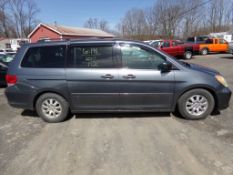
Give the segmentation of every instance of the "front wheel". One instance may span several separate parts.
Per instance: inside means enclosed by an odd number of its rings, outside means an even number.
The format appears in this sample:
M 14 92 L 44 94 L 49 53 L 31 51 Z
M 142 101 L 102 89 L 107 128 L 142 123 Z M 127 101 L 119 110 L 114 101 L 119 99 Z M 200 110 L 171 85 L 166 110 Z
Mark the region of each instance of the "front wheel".
M 211 93 L 206 90 L 202 89 L 193 89 L 195 90 L 191 90 L 183 94 L 178 101 L 178 109 L 180 113 L 184 118 L 194 120 L 206 118 L 213 110 L 214 109 L 215 103 L 214 99 Z
M 51 123 L 55 123 L 64 121 L 67 117 L 69 112 L 69 106 L 67 101 L 61 96 L 57 94 L 51 93 L 45 93 L 39 97 L 36 103 L 36 110 L 39 116 L 45 121 Z
M 191 51 L 185 51 L 184 55 L 184 59 L 189 60 L 191 59 L 193 55 Z
M 201 50 L 201 55 L 207 55 L 208 54 L 208 50 L 209 49 L 205 48 Z

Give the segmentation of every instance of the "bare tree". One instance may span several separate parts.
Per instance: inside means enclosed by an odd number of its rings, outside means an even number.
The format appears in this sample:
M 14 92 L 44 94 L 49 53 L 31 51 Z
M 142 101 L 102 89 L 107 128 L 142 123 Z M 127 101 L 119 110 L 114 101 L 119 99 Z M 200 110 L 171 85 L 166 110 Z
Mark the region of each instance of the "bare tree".
M 10 6 L 12 11 L 13 21 L 14 21 L 16 30 L 18 37 L 25 37 L 23 26 L 25 26 L 26 16 L 24 8 L 25 2 L 24 0 L 10 0 Z
M 206 14 L 206 19 L 205 21 L 206 25 L 205 25 L 208 32 L 220 32 L 225 30 L 229 30 L 230 25 L 231 21 L 232 13 L 232 0 L 212 0 L 207 6 L 205 16 Z
M 8 2 L 7 0 L 0 0 L 0 27 L 1 25 L 0 30 L 2 35 L 6 37 L 9 37 L 10 33 L 9 35 L 9 26 L 8 28 L 9 22 L 9 18 L 7 13 L 6 10 Z
M 147 34 L 145 33 L 147 28 L 146 17 L 145 19 L 144 11 L 140 9 L 130 9 L 125 15 L 123 19 L 119 25 L 119 27 L 123 36 L 134 39 L 143 39 L 143 36 Z
M 147 37 L 152 37 L 156 35 L 159 32 L 157 32 L 159 25 L 158 27 L 158 23 L 159 19 L 157 13 L 156 8 L 154 5 L 153 7 L 147 8 L 146 8 L 144 12 L 147 25 L 147 32 L 149 36 Z
M 159 1 L 156 1 L 153 6 L 145 9 L 132 9 L 127 12 L 121 21 L 118 25 L 118 29 L 121 34 L 121 36 L 129 38 L 138 39 L 150 39 L 159 37 L 168 38 L 178 37 L 181 38 L 187 38 L 188 36 L 203 35 L 208 34 L 212 32 L 218 32 L 232 30 L 233 14 L 233 0 L 169 0 L 163 0 Z
M 90 18 L 84 23 L 84 27 L 90 28 L 93 29 L 99 29 L 105 31 L 109 31 L 109 25 L 107 21 L 103 19 L 100 20 L 96 18 Z
M 187 13 L 183 16 L 183 21 L 182 21 L 180 26 L 179 27 L 183 28 L 182 32 L 183 34 L 183 38 L 186 38 L 191 35 L 196 35 L 198 31 L 198 27 L 200 26 L 201 21 L 203 17 L 203 14 L 201 13 L 200 12 L 204 10 L 203 6 L 201 6 L 199 5 L 203 3 L 203 0 L 185 0 L 187 1 L 183 2 L 184 8 L 185 9 Z
M 90 18 L 87 20 L 86 21 L 84 24 L 84 27 L 95 29 L 99 28 L 98 27 L 98 23 L 97 18 Z
M 39 9 L 36 4 L 35 1 L 29 0 L 27 0 L 27 12 L 26 16 L 27 20 L 27 24 L 24 29 L 25 34 L 29 34 L 34 28 L 37 25 L 38 21 L 36 18 L 36 16 L 39 12 Z
M 160 28 L 159 32 L 163 35 L 168 37 L 169 38 L 173 38 L 176 32 L 176 30 L 180 21 L 181 21 L 181 17 L 180 15 L 183 10 L 183 5 L 180 0 L 175 1 L 171 0 L 164 0 L 162 1 L 157 1 L 156 5 L 155 3 L 155 8 L 158 14 L 159 18 L 158 23 L 159 21 L 160 27 Z
M 12 15 L 12 20 L 14 23 L 16 31 L 18 37 L 25 37 L 30 33 L 32 29 L 35 25 L 36 18 L 36 14 L 40 11 L 39 10 L 34 0 L 9 0 L 10 4 L 10 8 Z
M 100 29 L 104 31 L 109 31 L 109 25 L 107 21 L 103 19 L 99 21 L 99 29 Z

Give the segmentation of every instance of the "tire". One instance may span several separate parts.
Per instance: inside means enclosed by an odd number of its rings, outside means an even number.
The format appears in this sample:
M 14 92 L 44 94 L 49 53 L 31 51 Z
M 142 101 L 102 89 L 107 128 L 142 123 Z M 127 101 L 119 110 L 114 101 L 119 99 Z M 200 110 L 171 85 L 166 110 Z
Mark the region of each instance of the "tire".
M 184 59 L 188 60 L 192 59 L 193 53 L 190 51 L 185 51 L 184 55 Z
M 207 48 L 203 48 L 201 51 L 201 55 L 208 55 L 208 51 L 209 52 Z
M 64 121 L 68 116 L 69 110 L 69 105 L 67 101 L 64 98 L 57 94 L 51 93 L 46 93 L 44 94 L 43 94 L 37 99 L 36 104 L 36 110 L 38 115 L 45 121 L 51 123 L 56 123 Z
M 186 119 L 194 120 L 203 119 L 210 115 L 213 110 L 215 105 L 215 101 L 214 98 L 211 93 L 206 90 L 202 89 L 193 89 L 195 90 L 191 90 L 185 93 L 179 98 L 178 103 L 178 110 L 182 117 L 183 117 Z M 200 100 L 194 103 L 193 102 L 192 100 L 196 100 L 198 99 Z M 201 111 L 198 110 L 202 109 L 201 110 Z

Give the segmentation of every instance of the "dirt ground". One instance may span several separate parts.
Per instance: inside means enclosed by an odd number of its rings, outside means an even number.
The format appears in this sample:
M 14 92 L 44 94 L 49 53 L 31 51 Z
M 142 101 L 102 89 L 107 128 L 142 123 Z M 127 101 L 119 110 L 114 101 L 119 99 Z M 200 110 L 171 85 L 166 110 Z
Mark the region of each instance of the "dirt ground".
M 165 174 L 170 175 L 206 175 L 233 174 L 233 107 L 232 102 L 229 108 L 216 115 L 211 116 L 204 120 L 194 121 L 190 121 L 178 118 L 169 113 L 121 114 L 82 114 L 75 116 L 69 120 L 62 123 L 54 124 L 47 124 L 37 117 L 35 113 L 12 108 L 8 105 L 4 93 L 4 89 L 0 88 L 0 174 L 5 175 L 71 175 L 75 174 L 82 175 L 129 175 L 153 175 L 157 174 L 161 175 Z M 198 56 L 187 62 L 193 62 L 214 68 L 221 72 L 226 78 L 231 89 L 233 89 L 233 56 L 229 54 L 220 54 L 218 55 Z

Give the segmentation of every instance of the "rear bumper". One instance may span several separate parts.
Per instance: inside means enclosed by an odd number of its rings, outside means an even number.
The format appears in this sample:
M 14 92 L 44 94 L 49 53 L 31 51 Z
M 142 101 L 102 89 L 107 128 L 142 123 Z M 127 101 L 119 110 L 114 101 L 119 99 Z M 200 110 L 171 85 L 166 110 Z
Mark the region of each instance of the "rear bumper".
M 228 106 L 229 108 L 229 105 L 231 97 L 232 92 L 231 91 L 229 88 L 223 88 L 222 90 L 216 93 L 217 99 L 217 104 L 216 108 L 219 110 L 222 110 L 227 108 Z
M 33 96 L 31 92 L 32 91 L 23 91 L 18 89 L 17 86 L 9 86 L 11 87 L 7 87 L 5 91 L 5 94 L 7 98 L 9 105 L 13 106 L 11 107 L 26 109 L 33 110 L 34 107 L 33 102 Z

